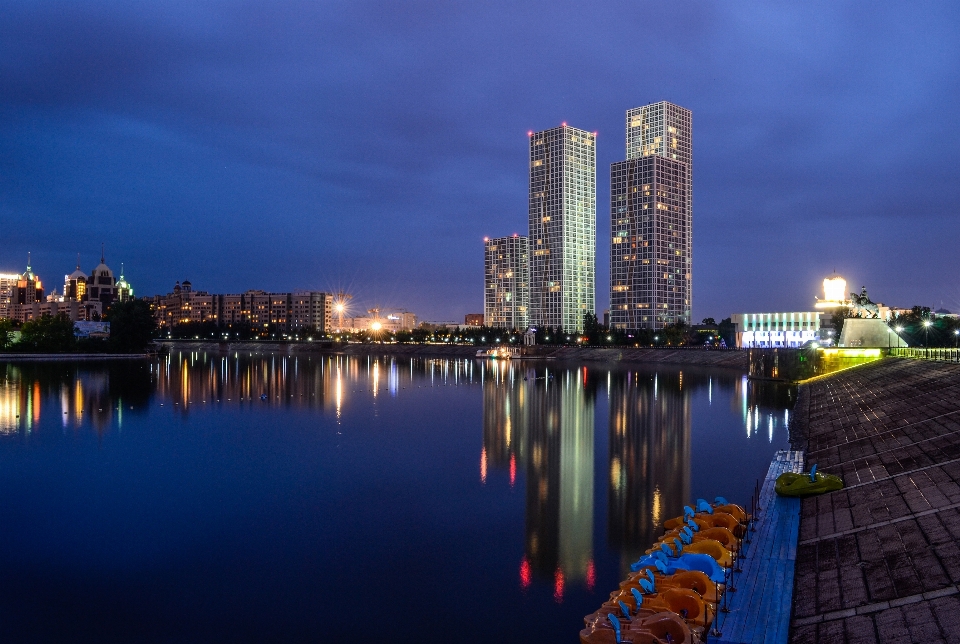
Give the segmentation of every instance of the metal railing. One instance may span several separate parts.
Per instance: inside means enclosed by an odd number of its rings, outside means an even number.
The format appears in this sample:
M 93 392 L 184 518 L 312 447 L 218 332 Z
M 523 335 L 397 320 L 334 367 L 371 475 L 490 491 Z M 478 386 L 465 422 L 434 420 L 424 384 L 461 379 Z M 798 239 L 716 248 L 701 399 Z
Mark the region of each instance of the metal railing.
M 954 348 L 890 348 L 890 355 L 894 356 L 937 361 L 960 363 L 960 349 Z

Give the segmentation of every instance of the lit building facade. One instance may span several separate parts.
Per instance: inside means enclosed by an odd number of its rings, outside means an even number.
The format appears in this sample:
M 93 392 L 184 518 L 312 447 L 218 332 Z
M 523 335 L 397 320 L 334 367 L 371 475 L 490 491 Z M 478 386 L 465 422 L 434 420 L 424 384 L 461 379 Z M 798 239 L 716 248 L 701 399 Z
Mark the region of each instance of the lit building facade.
M 403 310 L 395 311 L 382 311 L 378 309 L 370 309 L 367 316 L 356 316 L 352 318 L 345 318 L 343 328 L 354 332 L 375 331 L 380 331 L 394 333 L 401 331 L 407 331 L 415 329 L 417 325 L 417 317 L 415 313 Z
M 484 315 L 481 323 L 488 327 L 525 330 L 529 325 L 529 271 L 528 238 L 524 236 L 514 235 L 509 237 L 489 238 L 484 240 L 485 263 Z
M 80 269 L 80 260 L 78 255 L 77 265 L 74 272 L 65 276 L 63 294 L 65 300 L 73 300 L 80 301 L 85 299 L 88 276 Z
M 793 348 L 802 346 L 806 342 L 819 339 L 821 328 L 821 312 L 808 312 L 761 313 L 747 314 L 733 314 L 730 319 L 736 326 L 737 348 Z
M 315 331 L 325 334 L 331 327 L 333 296 L 328 293 L 308 291 L 298 291 L 290 293 L 270 293 L 260 290 L 249 290 L 241 294 L 213 294 L 203 291 L 195 291 L 189 281 L 176 284 L 171 292 L 163 296 L 155 296 L 149 299 L 159 327 L 169 328 L 188 323 L 211 323 L 221 327 L 245 325 L 260 333 L 285 333 L 295 331 Z
M 596 210 L 596 135 L 564 124 L 560 127 L 530 134 L 529 217 L 529 278 L 530 300 L 529 321 L 532 326 L 562 327 L 567 330 L 583 329 L 584 314 L 595 312 Z
M 290 330 L 311 330 L 323 333 L 332 330 L 333 295 L 325 292 L 300 291 L 292 293 L 291 298 Z
M 86 301 L 94 301 L 99 302 L 105 307 L 109 306 L 116 298 L 116 280 L 112 271 L 105 263 L 104 255 L 102 255 L 99 263 L 93 270 L 91 274 L 87 279 L 86 291 L 83 297 Z
M 611 300 L 610 325 L 622 329 L 659 328 L 669 324 L 691 322 L 692 300 L 692 116 L 689 110 L 664 101 L 627 111 L 626 117 L 626 160 L 611 165 Z

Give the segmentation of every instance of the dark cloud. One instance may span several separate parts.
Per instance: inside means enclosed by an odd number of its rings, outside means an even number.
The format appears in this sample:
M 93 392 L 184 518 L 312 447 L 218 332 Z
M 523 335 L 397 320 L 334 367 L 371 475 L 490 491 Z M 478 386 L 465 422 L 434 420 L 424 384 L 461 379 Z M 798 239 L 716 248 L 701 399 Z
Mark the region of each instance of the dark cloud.
M 893 304 L 933 303 L 956 296 L 958 205 L 958 10 L 953 3 L 602 3 L 302 2 L 26 3 L 0 0 L 0 222 L 4 228 L 0 268 L 18 268 L 30 249 L 37 269 L 50 283 L 72 268 L 76 251 L 92 266 L 101 240 L 141 293 L 163 292 L 178 278 L 214 291 L 349 286 L 370 303 L 407 306 L 432 319 L 450 319 L 481 308 L 482 237 L 526 230 L 526 131 L 565 122 L 598 132 L 598 306 L 607 304 L 608 165 L 623 156 L 623 113 L 631 107 L 666 98 L 694 110 L 695 152 L 695 316 L 724 316 L 734 311 L 807 308 L 823 274 L 835 268 Z

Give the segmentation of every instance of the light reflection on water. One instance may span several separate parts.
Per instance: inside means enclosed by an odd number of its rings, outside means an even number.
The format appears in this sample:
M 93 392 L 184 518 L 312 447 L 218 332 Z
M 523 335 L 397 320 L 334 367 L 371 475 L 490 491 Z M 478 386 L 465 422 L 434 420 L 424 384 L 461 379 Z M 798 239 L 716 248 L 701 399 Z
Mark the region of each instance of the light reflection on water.
M 667 367 L 643 368 L 600 365 L 381 357 L 250 355 L 177 352 L 157 361 L 99 364 L 0 364 L 0 435 L 26 444 L 57 428 L 59 434 L 82 436 L 93 430 L 100 438 L 124 442 L 128 427 L 161 434 L 172 422 L 189 423 L 192 418 L 220 418 L 239 427 L 272 413 L 278 430 L 275 441 L 284 442 L 283 426 L 294 412 L 313 418 L 318 443 L 325 434 L 360 433 L 355 421 L 366 412 L 387 430 L 415 423 L 439 400 L 429 392 L 448 386 L 444 399 L 459 405 L 450 426 L 434 432 L 429 426 L 391 453 L 370 442 L 365 449 L 387 475 L 400 466 L 393 461 L 406 450 L 427 456 L 402 462 L 425 478 L 442 459 L 458 460 L 440 449 L 444 433 L 457 432 L 457 449 L 463 452 L 470 471 L 453 473 L 453 482 L 430 499 L 438 508 L 460 503 L 466 515 L 485 503 L 499 504 L 520 548 L 514 552 L 509 540 L 499 545 L 500 570 L 490 572 L 487 560 L 461 562 L 490 578 L 488 606 L 521 633 L 529 613 L 556 620 L 558 631 L 574 637 L 579 619 L 604 599 L 630 564 L 656 538 L 657 526 L 697 496 L 723 495 L 745 504 L 756 477 L 763 475 L 773 451 L 786 446 L 793 392 L 787 387 L 751 382 L 734 372 Z M 415 603 L 436 595 L 431 587 L 404 589 Z M 354 474 L 336 461 L 323 462 L 344 482 Z M 424 530 L 443 531 L 444 525 L 425 519 Z M 481 641 L 492 632 L 479 622 L 476 641 Z M 523 500 L 520 515 L 510 514 L 516 497 Z M 257 472 L 255 465 L 232 475 L 238 478 Z M 2 442 L 4 460 L 17 458 Z M 393 526 L 383 525 L 388 541 Z M 329 529 L 315 536 L 321 543 Z

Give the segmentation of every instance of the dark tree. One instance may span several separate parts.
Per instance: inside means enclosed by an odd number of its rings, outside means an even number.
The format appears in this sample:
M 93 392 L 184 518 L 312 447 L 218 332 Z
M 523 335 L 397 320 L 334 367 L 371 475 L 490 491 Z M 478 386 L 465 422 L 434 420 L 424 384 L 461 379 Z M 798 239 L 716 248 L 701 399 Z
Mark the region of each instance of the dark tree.
M 12 345 L 10 337 L 10 333 L 14 330 L 13 323 L 9 318 L 0 318 L 0 350 L 5 350 Z
M 55 353 L 68 352 L 74 349 L 76 345 L 76 339 L 74 333 L 74 324 L 66 314 L 61 314 L 55 317 L 47 315 L 24 323 L 21 329 L 21 336 L 19 347 L 28 351 L 47 353 Z
M 732 321 L 732 319 L 728 317 L 721 320 L 721 321 L 718 325 L 719 333 L 727 347 L 736 347 L 736 326 Z
M 110 344 L 113 350 L 122 353 L 143 353 L 154 337 L 157 327 L 154 317 L 147 302 L 140 300 L 129 300 L 124 302 L 114 302 L 109 308 L 106 314 L 106 318 L 110 323 Z

